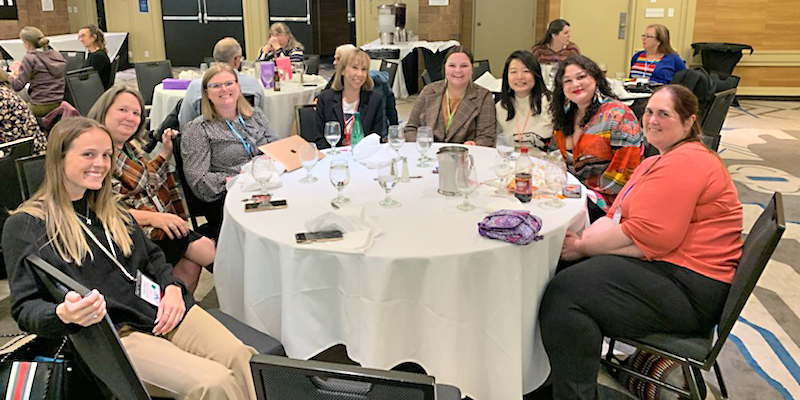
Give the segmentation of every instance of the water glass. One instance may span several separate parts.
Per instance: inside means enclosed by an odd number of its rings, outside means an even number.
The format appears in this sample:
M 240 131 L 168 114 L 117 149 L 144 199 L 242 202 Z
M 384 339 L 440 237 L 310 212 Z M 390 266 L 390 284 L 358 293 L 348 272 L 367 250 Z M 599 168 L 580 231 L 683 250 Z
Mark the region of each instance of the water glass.
M 396 160 L 392 160 L 379 164 L 377 179 L 381 187 L 385 190 L 386 194 L 385 199 L 379 202 L 379 205 L 386 208 L 395 208 L 400 206 L 401 204 L 390 197 L 390 192 L 397 183 L 399 179 L 398 173 L 397 162 Z
M 496 139 L 496 149 L 499 155 L 504 157 L 509 158 L 514 151 L 515 146 L 512 137 L 502 132 L 498 132 Z
M 318 160 L 318 151 L 315 143 L 305 143 L 299 150 L 299 158 L 302 165 L 307 171 L 307 175 L 298 182 L 305 183 L 313 183 L 319 180 L 311 173 L 311 169 L 315 166 Z
M 559 197 L 567 181 L 567 170 L 566 165 L 559 151 L 556 150 L 548 154 L 545 158 L 546 162 L 544 182 L 546 187 L 551 191 L 553 198 L 546 202 L 540 203 L 540 207 L 547 209 L 556 209 L 564 206 L 566 204 Z
M 350 172 L 348 160 L 332 160 L 330 164 L 329 177 L 332 184 L 338 191 L 337 197 L 332 200 L 331 203 L 338 207 L 342 206 L 349 203 L 351 200 L 343 196 L 343 190 L 348 184 L 350 180 Z
M 495 159 L 495 164 L 493 169 L 498 178 L 500 182 L 500 186 L 497 191 L 498 194 L 508 195 L 509 193 L 507 186 L 508 182 L 508 178 L 514 170 L 514 166 L 512 162 L 508 158 L 501 155 L 497 155 Z
M 456 187 L 464 197 L 464 202 L 456 207 L 462 211 L 470 211 L 475 209 L 475 206 L 469 203 L 468 198 L 477 188 L 479 184 L 473 158 L 471 155 L 468 155 L 464 162 L 459 164 L 456 170 L 456 174 L 455 179 Z
M 204 62 L 202 63 L 201 63 L 199 67 L 201 76 L 202 74 L 203 76 L 208 69 L 208 64 Z
M 325 122 L 324 131 L 324 136 L 326 140 L 330 145 L 331 149 L 329 154 L 333 155 L 338 153 L 335 148 L 337 143 L 340 141 L 342 132 L 341 131 L 340 124 L 336 121 Z
M 404 134 L 397 125 L 393 125 L 388 127 L 388 141 L 390 145 L 395 151 L 399 157 L 399 152 L 406 140 Z
M 430 127 L 423 126 L 417 129 L 416 142 L 417 148 L 420 154 L 419 163 L 418 161 L 417 167 L 427 167 L 430 165 L 427 163 L 434 160 L 427 156 L 427 152 L 432 145 L 433 141 L 433 133 Z
M 255 181 L 260 185 L 262 194 L 266 194 L 270 181 L 277 172 L 276 168 L 272 160 L 269 156 L 262 155 L 254 158 L 252 161 L 251 170 L 252 175 Z

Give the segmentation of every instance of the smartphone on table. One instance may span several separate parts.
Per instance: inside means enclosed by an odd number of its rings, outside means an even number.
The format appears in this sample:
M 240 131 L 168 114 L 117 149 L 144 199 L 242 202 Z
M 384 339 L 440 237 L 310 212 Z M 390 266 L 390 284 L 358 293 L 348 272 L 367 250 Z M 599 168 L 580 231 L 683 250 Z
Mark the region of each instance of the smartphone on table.
M 267 201 L 253 201 L 244 203 L 245 207 L 245 212 L 249 212 L 269 210 L 279 209 L 283 208 L 287 208 L 288 205 L 286 200 L 271 200 Z
M 329 231 L 309 232 L 297 233 L 295 236 L 297 244 L 308 243 L 343 240 L 343 233 L 338 230 L 327 230 Z
M 582 189 L 581 185 L 577 184 L 569 184 L 565 186 L 563 190 L 563 194 L 565 198 L 581 198 L 582 190 Z

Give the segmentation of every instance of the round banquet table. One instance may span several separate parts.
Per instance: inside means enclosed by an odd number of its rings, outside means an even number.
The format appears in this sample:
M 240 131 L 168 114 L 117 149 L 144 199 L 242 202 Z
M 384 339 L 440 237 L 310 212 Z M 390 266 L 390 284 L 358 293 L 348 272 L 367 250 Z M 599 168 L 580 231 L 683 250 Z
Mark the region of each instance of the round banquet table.
M 234 182 L 228 192 L 215 263 L 214 279 L 221 309 L 246 323 L 281 340 L 289 357 L 307 359 L 335 344 L 345 344 L 349 357 L 365 367 L 387 369 L 407 360 L 418 363 L 440 382 L 459 387 L 463 394 L 479 400 L 518 399 L 543 383 L 549 373 L 549 363 L 540 338 L 537 316 L 541 296 L 556 267 L 566 229 L 579 230 L 587 225 L 586 199 L 565 199 L 566 206 L 551 211 L 538 207 L 539 200 L 517 205 L 543 218 L 542 240 L 526 245 L 516 245 L 479 236 L 476 226 L 486 214 L 485 208 L 499 200 L 491 186 L 481 186 L 469 199 L 478 209 L 465 213 L 454 208 L 464 199 L 438 194 L 438 177 L 431 168 L 417 168 L 418 154 L 414 143 L 406 143 L 400 153 L 408 157 L 411 176 L 422 175 L 408 183 L 399 183 L 390 194 L 403 205 L 390 210 L 377 205 L 385 194 L 375 179 L 376 173 L 353 160 L 350 151 L 323 158 L 311 171 L 320 179 L 311 185 L 298 182 L 306 173 L 303 169 L 281 175 L 282 187 L 271 191 L 274 199 L 287 199 L 289 208 L 245 213 L 242 200 L 251 195 Z M 376 218 L 382 232 L 364 254 L 323 251 L 295 243 L 294 234 L 305 231 L 305 222 L 333 209 L 329 203 L 336 193 L 328 178 L 330 159 L 350 159 L 351 180 L 343 193 L 353 201 L 348 207 L 363 207 L 367 214 Z M 478 179 L 482 181 L 496 177 L 489 169 L 494 163 L 495 149 L 467 145 L 478 166 Z M 428 153 L 433 156 L 440 144 L 436 143 Z
M 281 82 L 281 90 L 276 92 L 272 89 L 264 89 L 261 107 L 269 120 L 274 130 L 279 137 L 286 137 L 290 135 L 295 116 L 295 106 L 313 103 L 314 98 L 327 86 L 327 80 L 317 75 L 304 75 L 305 84 L 314 86 L 303 86 L 297 80 Z M 174 109 L 179 100 L 184 98 L 186 90 L 164 89 L 162 84 L 158 84 L 154 89 L 152 107 L 150 112 L 151 126 L 155 128 L 159 126 L 170 112 Z

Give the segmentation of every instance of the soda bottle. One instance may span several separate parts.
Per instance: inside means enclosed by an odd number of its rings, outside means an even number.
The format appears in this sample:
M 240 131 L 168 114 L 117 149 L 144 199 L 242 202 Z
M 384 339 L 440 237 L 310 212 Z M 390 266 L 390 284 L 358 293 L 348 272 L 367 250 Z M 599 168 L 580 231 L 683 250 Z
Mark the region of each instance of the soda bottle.
M 273 77 L 274 81 L 273 88 L 276 92 L 281 90 L 280 87 L 280 71 L 277 66 L 277 64 L 275 64 L 275 68 Z
M 528 153 L 528 147 L 521 147 L 521 152 L 516 161 L 515 172 L 515 197 L 524 203 L 531 201 L 532 195 L 531 170 L 532 163 Z
M 356 111 L 354 114 L 354 119 L 353 126 L 351 132 L 351 139 L 350 137 L 352 147 L 356 146 L 364 137 L 364 133 L 363 128 L 360 122 L 360 113 Z

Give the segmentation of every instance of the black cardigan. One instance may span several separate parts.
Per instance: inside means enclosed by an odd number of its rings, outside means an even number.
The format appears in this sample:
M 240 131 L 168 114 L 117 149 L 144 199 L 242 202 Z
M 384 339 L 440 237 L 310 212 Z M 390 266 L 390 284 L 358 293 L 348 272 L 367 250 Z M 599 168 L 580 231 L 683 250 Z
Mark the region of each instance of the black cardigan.
M 363 128 L 365 136 L 374 133 L 378 133 L 383 139 L 386 135 L 385 116 L 385 98 L 379 91 L 366 90 L 362 88 L 360 92 L 360 98 L 358 106 L 358 111 L 360 114 L 359 120 Z M 332 89 L 326 89 L 319 95 L 316 110 L 317 119 L 313 139 L 319 149 L 329 148 L 330 146 L 324 137 L 323 129 L 325 122 L 334 121 L 338 121 L 343 132 L 344 130 L 344 118 L 342 106 L 342 91 L 336 91 Z M 336 146 L 341 146 L 344 138 L 342 134 L 342 138 Z

